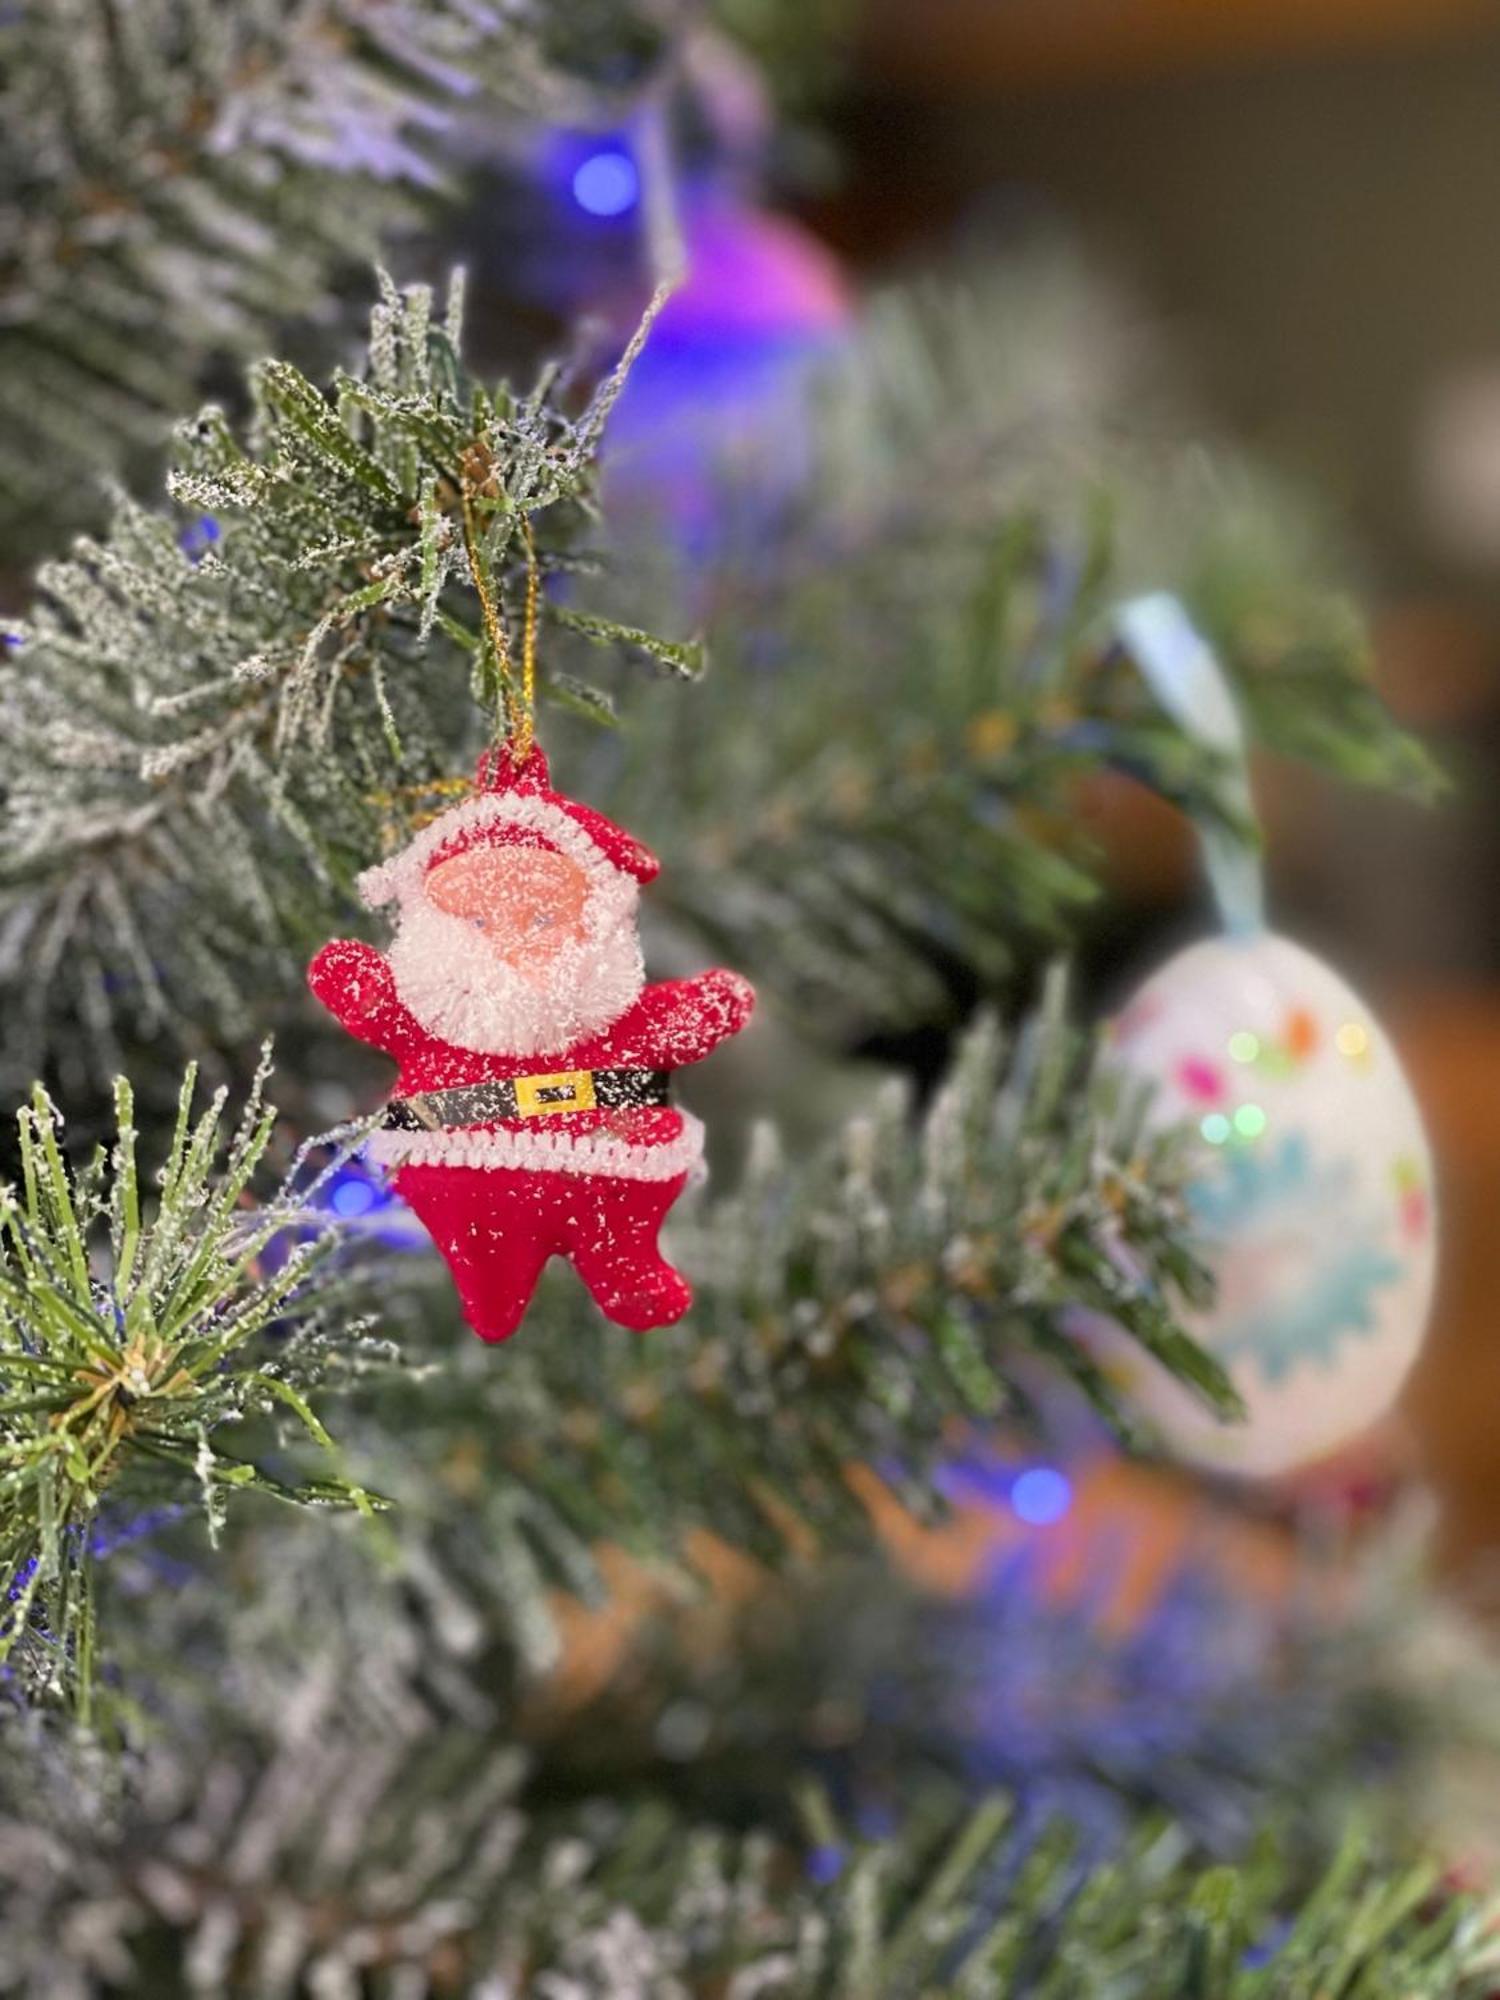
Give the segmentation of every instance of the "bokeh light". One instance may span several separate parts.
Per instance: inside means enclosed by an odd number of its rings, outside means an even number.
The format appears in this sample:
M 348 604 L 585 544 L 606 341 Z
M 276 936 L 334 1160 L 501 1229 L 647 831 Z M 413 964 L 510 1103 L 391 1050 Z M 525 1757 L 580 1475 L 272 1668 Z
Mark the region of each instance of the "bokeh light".
M 1029 1468 L 1018 1475 L 1011 1488 L 1010 1506 L 1019 1519 L 1030 1526 L 1045 1526 L 1060 1520 L 1069 1510 L 1072 1500 L 1072 1485 L 1063 1473 L 1052 1467 L 1038 1466 Z
M 337 1215 L 348 1218 L 367 1213 L 376 1203 L 377 1191 L 372 1182 L 357 1174 L 350 1174 L 337 1181 L 330 1195 L 329 1204 Z
M 578 206 L 591 216 L 610 218 L 625 214 L 637 204 L 640 189 L 639 177 L 634 161 L 623 151 L 611 149 L 591 154 L 578 165 L 572 176 L 572 191 Z

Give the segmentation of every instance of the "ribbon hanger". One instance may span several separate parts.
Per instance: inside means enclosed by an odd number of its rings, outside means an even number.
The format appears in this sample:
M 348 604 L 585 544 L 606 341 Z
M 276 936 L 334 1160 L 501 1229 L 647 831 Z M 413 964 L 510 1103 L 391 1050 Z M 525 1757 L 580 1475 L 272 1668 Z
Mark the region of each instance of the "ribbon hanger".
M 1130 600 L 1114 614 L 1118 639 L 1161 706 L 1191 738 L 1227 760 L 1226 801 L 1238 817 L 1253 826 L 1255 817 L 1244 725 L 1228 679 L 1213 651 L 1176 597 L 1161 591 Z M 1231 936 L 1250 936 L 1264 929 L 1264 872 L 1259 842 L 1220 822 L 1194 817 L 1204 864 L 1221 923 Z

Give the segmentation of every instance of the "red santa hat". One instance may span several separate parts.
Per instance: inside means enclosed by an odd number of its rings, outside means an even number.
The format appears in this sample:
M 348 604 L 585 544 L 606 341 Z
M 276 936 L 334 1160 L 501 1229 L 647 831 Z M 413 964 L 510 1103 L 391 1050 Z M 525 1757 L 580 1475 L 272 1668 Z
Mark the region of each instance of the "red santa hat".
M 635 886 L 651 881 L 659 871 L 659 860 L 634 837 L 599 812 L 552 789 L 545 755 L 535 744 L 519 764 L 507 745 L 480 758 L 474 793 L 432 821 L 397 854 L 359 875 L 358 890 L 367 907 L 375 908 L 418 891 L 429 869 L 473 848 L 513 845 L 545 846 L 569 857 L 583 868 L 596 889 L 609 889 L 612 903 L 628 885 L 633 899 Z

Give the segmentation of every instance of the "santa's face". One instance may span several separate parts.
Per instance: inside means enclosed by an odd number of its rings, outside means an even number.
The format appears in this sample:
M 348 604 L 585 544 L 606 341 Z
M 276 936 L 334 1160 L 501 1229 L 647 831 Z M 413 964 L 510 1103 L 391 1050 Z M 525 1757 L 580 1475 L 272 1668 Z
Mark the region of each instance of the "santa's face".
M 425 1029 L 459 1046 L 495 1053 L 559 1052 L 616 1021 L 642 990 L 643 968 L 635 925 L 636 883 L 602 864 L 594 870 L 546 845 L 508 844 L 475 847 L 437 863 L 401 897 L 399 925 L 388 955 L 399 996 Z
M 566 856 L 545 848 L 510 847 L 507 851 L 483 848 L 463 853 L 434 866 L 426 876 L 426 895 L 437 908 L 472 925 L 496 957 L 531 984 L 545 983 L 560 952 L 582 941 L 590 885 L 584 868 Z

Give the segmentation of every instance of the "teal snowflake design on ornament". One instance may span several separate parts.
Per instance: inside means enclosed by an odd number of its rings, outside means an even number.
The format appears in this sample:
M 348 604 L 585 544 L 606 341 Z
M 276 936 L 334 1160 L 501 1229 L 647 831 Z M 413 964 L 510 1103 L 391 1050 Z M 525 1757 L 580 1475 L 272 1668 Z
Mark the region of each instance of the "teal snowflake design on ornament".
M 1242 1360 L 1258 1365 L 1268 1383 L 1279 1384 L 1304 1363 L 1332 1370 L 1347 1344 L 1377 1334 L 1379 1294 L 1402 1277 L 1405 1265 L 1386 1248 L 1381 1224 L 1357 1206 L 1354 1163 L 1345 1160 L 1318 1167 L 1303 1136 L 1294 1134 L 1273 1145 L 1236 1148 L 1220 1155 L 1220 1171 L 1197 1186 L 1192 1199 L 1199 1219 L 1220 1248 L 1220 1327 L 1212 1343 L 1217 1357 L 1229 1367 Z

